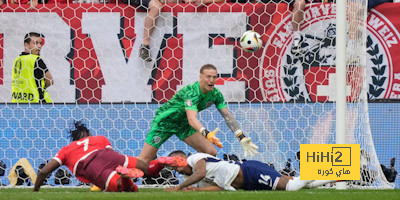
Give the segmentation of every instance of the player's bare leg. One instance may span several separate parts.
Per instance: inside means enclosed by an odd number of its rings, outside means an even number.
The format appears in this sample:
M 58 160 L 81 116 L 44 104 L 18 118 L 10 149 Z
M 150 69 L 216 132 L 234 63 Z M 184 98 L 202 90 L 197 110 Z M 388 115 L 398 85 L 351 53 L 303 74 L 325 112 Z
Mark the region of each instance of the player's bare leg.
M 157 160 L 153 160 L 157 155 L 158 148 L 154 147 L 149 144 L 145 142 L 145 143 L 140 154 L 137 158 L 138 158 L 138 163 L 140 162 L 143 168 L 147 168 L 147 174 L 151 176 L 157 176 L 158 174 L 164 167 L 161 163 L 160 165 Z
M 176 165 L 177 166 L 185 165 L 186 167 L 187 163 L 186 160 L 182 159 L 183 158 L 165 157 L 161 157 L 158 159 L 153 159 L 157 157 L 156 156 L 158 149 L 159 148 L 154 147 L 147 143 L 145 143 L 142 150 L 141 154 L 137 157 L 138 159 L 137 168 L 147 168 L 147 170 L 146 170 L 148 175 L 153 176 L 157 176 L 162 169 L 167 165 L 172 166 Z
M 205 153 L 207 153 L 211 155 L 216 156 L 217 152 L 212 143 L 199 133 L 197 132 L 187 137 L 184 140 L 182 140 L 193 148 L 198 152 Z
M 158 148 L 154 147 L 149 144 L 145 142 L 145 143 L 140 154 L 137 158 L 147 164 L 148 164 L 155 158 L 157 154 Z

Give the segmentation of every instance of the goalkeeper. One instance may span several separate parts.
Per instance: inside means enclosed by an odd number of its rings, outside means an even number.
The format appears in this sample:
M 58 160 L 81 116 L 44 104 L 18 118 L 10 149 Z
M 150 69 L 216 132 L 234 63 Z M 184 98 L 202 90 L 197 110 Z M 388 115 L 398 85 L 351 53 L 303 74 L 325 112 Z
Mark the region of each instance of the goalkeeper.
M 248 154 L 253 157 L 258 153 L 258 147 L 251 142 L 251 138 L 245 136 L 239 126 L 237 121 L 228 109 L 221 92 L 214 86 L 217 79 L 217 70 L 215 65 L 207 64 L 201 67 L 199 81 L 184 87 L 179 91 L 166 103 L 159 108 L 157 110 L 151 126 L 151 129 L 147 135 L 142 151 L 138 158 L 139 159 L 149 164 L 149 174 L 157 174 L 165 166 L 158 165 L 157 160 L 150 162 L 155 157 L 160 146 L 170 137 L 175 134 L 179 138 L 199 152 L 211 154 L 215 156 L 217 152 L 213 145 L 222 148 L 222 144 L 215 135 L 218 129 L 211 132 L 198 120 L 198 113 L 214 104 L 225 120 L 227 125 L 235 135 L 240 142 L 245 152 L 245 157 Z

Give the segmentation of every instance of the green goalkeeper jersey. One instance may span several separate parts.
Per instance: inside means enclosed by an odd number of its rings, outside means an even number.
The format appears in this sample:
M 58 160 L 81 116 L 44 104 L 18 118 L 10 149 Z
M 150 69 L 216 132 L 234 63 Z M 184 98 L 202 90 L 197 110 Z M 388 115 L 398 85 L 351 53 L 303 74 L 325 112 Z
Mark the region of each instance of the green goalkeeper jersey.
M 206 95 L 202 93 L 199 86 L 199 81 L 184 87 L 179 91 L 166 103 L 157 109 L 155 119 L 154 117 L 154 122 L 158 122 L 164 119 L 168 118 L 167 120 L 170 122 L 181 122 L 185 120 L 187 121 L 186 110 L 191 110 L 199 112 L 209 107 L 214 104 L 218 110 L 227 107 L 225 103 L 224 98 L 222 94 L 218 89 L 214 87 L 214 89 Z

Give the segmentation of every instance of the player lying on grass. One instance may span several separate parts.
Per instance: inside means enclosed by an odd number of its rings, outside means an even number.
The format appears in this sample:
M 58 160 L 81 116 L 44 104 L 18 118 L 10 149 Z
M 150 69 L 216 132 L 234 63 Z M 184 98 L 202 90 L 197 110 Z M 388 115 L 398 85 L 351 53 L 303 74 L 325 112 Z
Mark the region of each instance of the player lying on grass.
M 62 165 L 66 165 L 79 180 L 86 183 L 93 183 L 99 187 L 104 191 L 111 191 L 116 192 L 120 191 L 137 192 L 137 187 L 130 178 L 136 178 L 144 175 L 143 171 L 147 172 L 147 164 L 135 157 L 120 154 L 112 149 L 110 142 L 105 136 L 92 136 L 90 132 L 82 122 L 78 121 L 74 123 L 75 129 L 69 131 L 72 142 L 68 145 L 62 148 L 51 161 L 47 164 L 39 171 L 37 179 L 35 183 L 33 191 L 39 191 L 40 187 L 48 176 L 52 172 Z M 157 161 L 157 165 L 162 165 L 167 164 L 170 166 L 182 167 L 187 165 L 186 160 L 178 157 L 160 157 Z
M 178 156 L 187 159 L 188 165 L 183 167 L 173 167 L 173 169 L 182 174 L 190 176 L 178 186 L 164 189 L 168 191 L 190 190 L 203 191 L 228 190 L 234 191 L 239 189 L 248 190 L 281 190 L 294 191 L 303 188 L 314 188 L 333 181 L 325 181 L 302 180 L 298 177 L 291 177 L 284 175 L 282 175 L 266 164 L 255 160 L 249 160 L 242 162 L 225 161 L 208 154 L 200 153 L 193 154 L 188 157 L 186 155 L 183 151 L 177 151 L 171 152 L 170 156 Z M 199 183 L 199 187 L 194 187 L 191 185 Z

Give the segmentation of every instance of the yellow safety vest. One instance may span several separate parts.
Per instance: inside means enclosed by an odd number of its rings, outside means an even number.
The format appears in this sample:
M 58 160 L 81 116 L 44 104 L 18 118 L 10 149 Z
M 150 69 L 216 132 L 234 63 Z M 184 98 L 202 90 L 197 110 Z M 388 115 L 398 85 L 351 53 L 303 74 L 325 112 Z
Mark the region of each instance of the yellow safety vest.
M 17 57 L 14 61 L 12 72 L 12 102 L 17 103 L 40 103 L 38 87 L 36 83 L 34 73 L 34 69 L 36 61 L 40 56 L 31 54 L 26 55 L 21 55 Z M 44 93 L 44 99 L 46 103 L 52 103 L 51 99 L 48 93 L 44 87 L 45 83 L 44 78 L 40 81 L 41 87 Z

